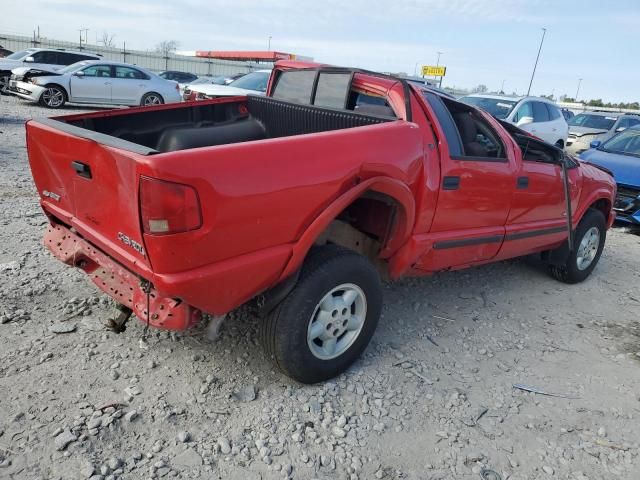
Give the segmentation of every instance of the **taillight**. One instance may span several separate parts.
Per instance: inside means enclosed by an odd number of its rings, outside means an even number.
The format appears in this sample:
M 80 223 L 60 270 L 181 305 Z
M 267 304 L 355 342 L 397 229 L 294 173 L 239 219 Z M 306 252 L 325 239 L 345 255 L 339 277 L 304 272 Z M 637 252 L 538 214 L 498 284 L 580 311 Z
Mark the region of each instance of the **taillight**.
M 141 217 L 144 233 L 157 235 L 178 233 L 198 229 L 202 224 L 202 219 L 200 205 L 196 190 L 191 186 L 142 176 L 140 180 L 140 203 Z

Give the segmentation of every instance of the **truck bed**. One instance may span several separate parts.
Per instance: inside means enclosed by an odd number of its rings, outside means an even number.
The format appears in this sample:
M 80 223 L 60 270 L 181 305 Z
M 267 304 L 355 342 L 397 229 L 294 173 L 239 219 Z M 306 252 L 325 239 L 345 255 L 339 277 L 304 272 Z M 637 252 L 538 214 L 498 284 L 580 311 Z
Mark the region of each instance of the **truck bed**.
M 52 241 L 63 244 L 70 232 L 136 275 L 149 281 L 167 298 L 177 297 L 201 310 L 216 314 L 227 312 L 276 282 L 291 256 L 294 244 L 324 209 L 353 186 L 376 176 L 396 176 L 402 183 L 412 185 L 418 180 L 420 159 L 423 153 L 421 131 L 408 121 L 298 104 L 261 97 L 239 97 L 191 103 L 127 109 L 28 121 L 27 130 L 29 161 L 42 204 L 53 224 L 67 229 Z M 200 227 L 178 233 L 156 234 L 145 232 L 143 185 L 174 185 L 194 192 L 199 208 Z
M 228 99 L 166 106 L 158 109 L 139 108 L 134 111 L 126 110 L 54 118 L 43 122 L 60 130 L 107 145 L 147 155 L 196 148 L 330 131 L 371 125 L 393 121 L 394 118 L 377 116 L 292 103 L 259 96 L 247 96 Z

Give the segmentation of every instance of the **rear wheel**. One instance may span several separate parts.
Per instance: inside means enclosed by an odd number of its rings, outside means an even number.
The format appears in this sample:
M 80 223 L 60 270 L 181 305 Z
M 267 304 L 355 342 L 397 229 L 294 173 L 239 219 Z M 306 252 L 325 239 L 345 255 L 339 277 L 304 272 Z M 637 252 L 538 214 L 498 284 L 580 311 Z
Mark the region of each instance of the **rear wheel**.
M 603 214 L 599 210 L 590 209 L 585 214 L 578 226 L 575 233 L 574 242 L 574 247 L 568 257 L 564 265 L 556 266 L 550 266 L 550 273 L 557 279 L 563 282 L 571 284 L 578 283 L 586 279 L 591 273 L 599 261 L 606 239 L 606 222 Z
M 164 101 L 161 95 L 157 93 L 153 92 L 151 92 L 144 95 L 141 100 L 141 105 L 144 106 L 155 105 L 159 105 L 164 103 Z
M 363 352 L 373 335 L 380 315 L 382 303 L 382 289 L 379 277 L 373 265 L 364 257 L 344 248 L 331 245 L 313 248 L 306 260 L 297 284 L 289 294 L 261 324 L 261 339 L 266 352 L 284 373 L 301 383 L 316 383 L 333 377 L 345 371 Z
M 46 107 L 55 109 L 60 108 L 64 105 L 67 99 L 66 94 L 63 88 L 57 85 L 47 85 L 44 90 L 40 97 L 40 104 Z

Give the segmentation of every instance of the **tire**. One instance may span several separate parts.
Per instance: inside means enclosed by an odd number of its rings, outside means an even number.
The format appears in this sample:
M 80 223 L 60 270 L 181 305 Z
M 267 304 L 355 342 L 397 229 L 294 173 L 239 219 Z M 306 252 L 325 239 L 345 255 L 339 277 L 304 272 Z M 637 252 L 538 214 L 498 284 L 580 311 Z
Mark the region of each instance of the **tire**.
M 0 76 L 0 94 L 7 95 L 9 95 L 8 91 L 10 76 Z
M 329 245 L 313 248 L 306 259 L 296 286 L 261 324 L 260 335 L 265 352 L 282 372 L 301 383 L 310 384 L 327 380 L 345 371 L 363 352 L 372 338 L 380 316 L 382 304 L 382 288 L 379 276 L 372 264 L 364 257 L 342 247 Z
M 61 108 L 65 104 L 67 100 L 67 96 L 66 92 L 63 88 L 58 85 L 52 84 L 45 86 L 46 90 L 41 94 L 39 101 L 40 104 L 48 108 L 56 109 Z
M 573 284 L 581 282 L 589 276 L 599 261 L 606 239 L 606 223 L 604 215 L 599 210 L 589 209 L 579 223 L 574 236 L 574 246 L 565 264 L 560 266 L 549 266 L 551 275 L 558 280 L 569 284 Z M 597 239 L 593 236 L 597 234 Z
M 144 94 L 139 105 L 143 106 L 147 106 L 164 104 L 163 97 L 159 94 L 155 92 L 151 92 Z

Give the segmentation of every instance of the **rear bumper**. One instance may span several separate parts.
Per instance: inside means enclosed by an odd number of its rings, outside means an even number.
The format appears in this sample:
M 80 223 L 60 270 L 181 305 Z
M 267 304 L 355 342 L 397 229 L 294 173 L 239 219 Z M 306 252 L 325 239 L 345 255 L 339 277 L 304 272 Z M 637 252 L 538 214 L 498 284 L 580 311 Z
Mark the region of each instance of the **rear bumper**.
M 65 264 L 79 268 L 85 272 L 97 287 L 120 304 L 130 307 L 140 320 L 155 327 L 172 330 L 180 330 L 185 329 L 197 323 L 201 316 L 200 310 L 194 308 L 178 299 L 162 295 L 157 289 L 151 287 L 148 297 L 144 287 L 146 280 L 133 273 L 115 261 L 78 235 L 62 225 L 49 225 L 44 238 L 44 243 L 54 256 Z M 149 316 L 147 320 L 147 302 L 149 306 Z

